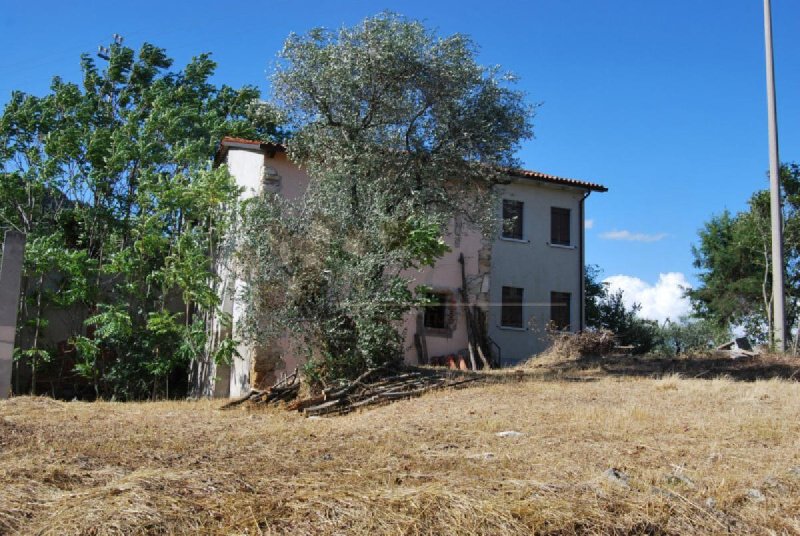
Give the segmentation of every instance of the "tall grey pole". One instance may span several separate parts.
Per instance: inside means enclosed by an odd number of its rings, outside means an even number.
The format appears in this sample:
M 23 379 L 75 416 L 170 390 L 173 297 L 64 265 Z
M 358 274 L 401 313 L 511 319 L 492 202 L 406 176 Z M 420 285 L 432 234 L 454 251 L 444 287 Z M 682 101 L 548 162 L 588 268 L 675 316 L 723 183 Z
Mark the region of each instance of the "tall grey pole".
M 777 129 L 776 97 L 774 75 L 772 36 L 771 0 L 764 0 L 764 18 L 767 88 L 770 165 L 771 214 L 772 232 L 773 326 L 773 343 L 776 350 L 782 352 L 786 352 L 785 321 L 784 265 L 783 255 L 782 218 L 779 175 L 780 171 Z

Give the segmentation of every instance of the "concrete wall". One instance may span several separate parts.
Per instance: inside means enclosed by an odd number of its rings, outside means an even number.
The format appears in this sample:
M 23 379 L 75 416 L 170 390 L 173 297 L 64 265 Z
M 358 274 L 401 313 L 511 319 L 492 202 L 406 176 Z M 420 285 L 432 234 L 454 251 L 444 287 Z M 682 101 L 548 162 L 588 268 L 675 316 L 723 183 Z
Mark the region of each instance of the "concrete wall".
M 6 231 L 2 247 L 2 253 L 0 257 L 0 400 L 8 397 L 11 387 L 11 383 L 13 356 L 16 328 L 17 312 L 20 295 L 21 276 L 24 257 L 25 243 L 25 235 L 14 231 Z
M 523 240 L 519 241 L 502 238 L 499 231 L 492 244 L 489 322 L 489 336 L 501 347 L 503 365 L 516 363 L 546 349 L 547 343 L 544 330 L 550 319 L 550 293 L 554 291 L 571 293 L 571 327 L 573 331 L 580 325 L 582 270 L 580 205 L 585 191 L 580 189 L 539 183 L 527 180 L 521 180 L 502 187 L 500 199 L 523 201 Z M 502 327 L 500 321 L 503 286 L 523 288 L 523 318 L 526 328 L 520 329 Z M 570 208 L 570 247 L 550 244 L 551 207 Z M 502 200 L 497 209 L 497 218 L 502 219 Z

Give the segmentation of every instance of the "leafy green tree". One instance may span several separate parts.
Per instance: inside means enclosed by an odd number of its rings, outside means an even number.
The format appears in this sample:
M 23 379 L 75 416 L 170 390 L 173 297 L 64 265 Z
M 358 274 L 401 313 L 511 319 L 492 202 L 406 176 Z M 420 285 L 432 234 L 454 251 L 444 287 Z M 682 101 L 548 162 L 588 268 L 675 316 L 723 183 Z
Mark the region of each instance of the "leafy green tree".
M 261 102 L 256 87 L 235 89 L 210 83 L 216 66 L 207 53 L 195 58 L 181 70 L 170 70 L 172 62 L 163 49 L 145 43 L 138 52 L 116 43 L 110 46 L 108 60 L 99 66 L 88 54 L 81 57 L 82 80 L 79 85 L 54 78 L 49 93 L 41 98 L 14 91 L 0 118 L 0 225 L 14 227 L 28 235 L 23 305 L 19 326 L 30 347 L 19 356 L 32 370 L 54 357 L 53 349 L 41 345 L 47 328 L 44 311 L 55 308 L 67 309 L 87 320 L 70 338 L 79 356 L 76 370 L 94 385 L 95 395 L 134 398 L 167 394 L 170 376 L 186 367 L 187 360 L 204 353 L 203 326 L 218 307 L 218 298 L 213 289 L 218 251 L 239 192 L 225 168 L 212 169 L 211 160 L 220 138 L 229 135 L 266 139 L 278 136 L 277 117 L 271 107 Z
M 675 321 L 668 319 L 658 328 L 658 345 L 656 350 L 658 353 L 675 356 L 705 351 L 720 343 L 729 341 L 731 336 L 730 331 L 726 329 L 722 329 L 707 320 L 683 317 Z
M 623 301 L 623 292 L 620 288 L 615 292 L 609 292 L 608 283 L 601 281 L 602 271 L 598 265 L 587 265 L 584 272 L 584 277 L 586 324 L 589 329 L 611 331 L 615 336 L 618 344 L 625 346 L 632 346 L 634 353 L 646 353 L 652 350 L 659 342 L 659 330 L 656 322 L 638 317 L 638 313 L 641 309 L 641 304 L 635 303 L 628 308 Z
M 597 265 L 586 265 L 584 271 L 584 301 L 585 319 L 587 327 L 596 327 L 600 325 L 601 321 L 600 310 L 599 306 L 601 301 L 608 297 L 608 283 L 601 281 L 602 269 Z
M 638 314 L 641 309 L 641 304 L 635 303 L 629 308 L 623 302 L 623 291 L 620 289 L 615 292 L 610 292 L 598 302 L 599 321 L 596 327 L 608 330 L 614 333 L 620 345 L 633 347 L 633 353 L 641 354 L 649 352 L 658 344 L 658 326 L 657 322 L 639 317 Z
M 753 194 L 748 203 L 748 209 L 734 215 L 726 211 L 707 222 L 699 233 L 699 244 L 693 246 L 694 266 L 699 269 L 700 285 L 689 292 L 696 314 L 722 329 L 728 329 L 733 325 L 743 326 L 749 337 L 759 342 L 769 342 L 772 329 L 772 269 L 769 190 L 762 190 Z M 798 300 L 800 296 L 800 165 L 793 163 L 783 165 L 781 169 L 782 199 L 784 226 L 784 249 L 787 322 L 790 328 L 798 320 Z
M 385 12 L 339 32 L 316 29 L 303 36 L 292 35 L 286 40 L 273 81 L 274 92 L 294 134 L 287 147 L 291 158 L 306 169 L 313 179 L 303 200 L 293 204 L 268 194 L 252 201 L 242 248 L 250 295 L 250 336 L 259 341 L 288 329 L 305 340 L 311 358 L 310 375 L 323 381 L 353 375 L 367 368 L 398 360 L 402 354 L 398 322 L 416 301 L 401 270 L 432 263 L 446 251 L 442 238 L 449 221 L 458 213 L 471 224 L 488 228 L 493 206 L 492 186 L 505 179 L 504 170 L 517 164 L 513 154 L 520 140 L 530 136 L 533 108 L 525 104 L 522 95 L 507 86 L 514 78 L 475 63 L 475 45 L 463 34 L 440 38 L 419 23 Z

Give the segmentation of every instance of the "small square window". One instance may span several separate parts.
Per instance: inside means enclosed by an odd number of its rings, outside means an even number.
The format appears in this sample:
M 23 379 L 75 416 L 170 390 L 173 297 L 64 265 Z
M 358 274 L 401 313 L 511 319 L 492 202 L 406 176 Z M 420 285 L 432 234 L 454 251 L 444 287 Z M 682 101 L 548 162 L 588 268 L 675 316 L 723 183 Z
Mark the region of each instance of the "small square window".
M 510 200 L 503 200 L 502 215 L 502 237 L 521 240 L 523 239 L 523 213 L 524 203 L 520 201 Z
M 551 238 L 550 243 L 560 245 L 570 245 L 571 241 L 570 232 L 570 209 L 555 207 L 551 207 Z
M 570 323 L 571 309 L 570 305 L 571 299 L 571 294 L 562 292 L 551 292 L 551 302 L 550 306 L 551 312 L 551 326 L 557 330 L 569 330 L 571 322 Z
M 501 326 L 507 327 L 524 328 L 523 311 L 523 288 L 509 287 L 503 286 L 502 291 Z

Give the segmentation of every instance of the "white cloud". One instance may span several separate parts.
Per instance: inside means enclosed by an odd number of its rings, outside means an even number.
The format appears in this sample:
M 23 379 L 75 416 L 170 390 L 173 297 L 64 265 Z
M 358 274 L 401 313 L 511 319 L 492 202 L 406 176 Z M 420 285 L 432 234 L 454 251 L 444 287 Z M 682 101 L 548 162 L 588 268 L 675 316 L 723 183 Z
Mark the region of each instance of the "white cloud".
M 584 223 L 585 229 L 592 229 L 594 225 L 594 220 L 592 219 L 586 219 Z
M 608 277 L 604 281 L 609 283 L 609 290 L 614 293 L 619 289 L 623 289 L 623 303 L 629 307 L 634 303 L 638 303 L 642 306 L 638 314 L 642 317 L 662 322 L 668 318 L 675 320 L 682 316 L 689 314 L 691 308 L 689 299 L 684 296 L 685 290 L 692 287 L 683 273 L 677 272 L 659 273 L 659 280 L 653 285 L 649 284 L 641 279 L 626 275 L 616 275 Z
M 601 238 L 609 240 L 617 240 L 643 242 L 654 242 L 659 241 L 668 236 L 667 233 L 648 234 L 642 233 L 633 233 L 627 230 L 613 231 L 605 232 L 600 235 Z

